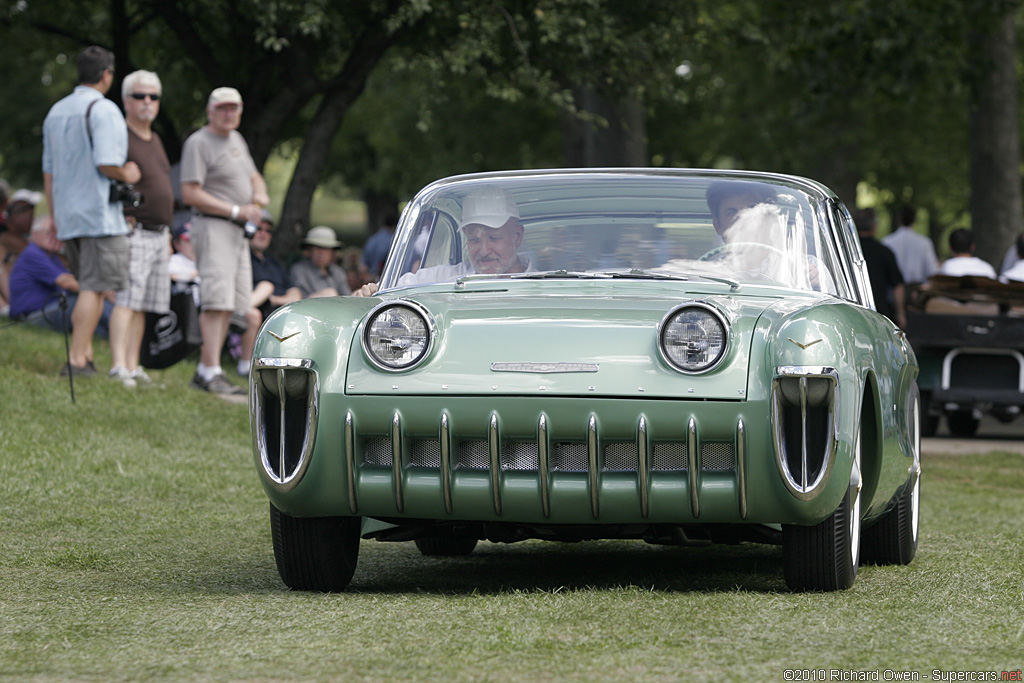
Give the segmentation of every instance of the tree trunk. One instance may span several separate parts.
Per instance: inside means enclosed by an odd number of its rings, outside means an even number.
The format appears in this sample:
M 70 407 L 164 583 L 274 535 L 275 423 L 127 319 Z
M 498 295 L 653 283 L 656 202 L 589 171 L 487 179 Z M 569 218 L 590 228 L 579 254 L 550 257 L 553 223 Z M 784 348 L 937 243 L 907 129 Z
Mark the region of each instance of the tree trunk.
M 642 105 L 639 101 L 611 102 L 590 86 L 578 86 L 573 88 L 577 109 L 599 119 L 581 119 L 569 111 L 560 114 L 563 140 L 563 156 L 568 167 L 636 167 L 647 165 L 646 120 Z
M 970 208 L 976 243 L 976 255 L 998 267 L 1007 248 L 1024 229 L 1020 183 L 1020 152 L 1016 63 L 1015 10 L 1000 18 L 989 35 L 978 36 L 975 42 L 976 66 L 980 75 L 970 114 Z

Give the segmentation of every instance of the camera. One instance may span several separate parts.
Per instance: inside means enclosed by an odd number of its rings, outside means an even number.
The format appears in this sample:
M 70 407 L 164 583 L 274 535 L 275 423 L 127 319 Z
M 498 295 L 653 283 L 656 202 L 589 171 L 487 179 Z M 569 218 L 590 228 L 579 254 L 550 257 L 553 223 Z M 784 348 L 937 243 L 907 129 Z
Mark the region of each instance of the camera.
M 255 235 L 258 230 L 258 226 L 251 221 L 246 221 L 243 226 L 244 235 L 246 239 L 252 239 Z
M 137 207 L 144 202 L 143 195 L 138 191 L 134 189 L 134 185 L 119 181 L 112 181 L 110 188 L 109 199 L 111 203 L 121 201 L 125 207 Z

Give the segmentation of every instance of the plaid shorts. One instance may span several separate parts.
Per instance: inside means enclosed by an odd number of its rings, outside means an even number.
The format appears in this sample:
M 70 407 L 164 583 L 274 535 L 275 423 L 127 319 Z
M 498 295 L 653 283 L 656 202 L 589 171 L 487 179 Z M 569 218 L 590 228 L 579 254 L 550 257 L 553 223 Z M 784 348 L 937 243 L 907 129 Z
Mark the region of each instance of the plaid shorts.
M 137 228 L 128 236 L 130 248 L 129 281 L 127 288 L 116 292 L 116 305 L 139 311 L 163 313 L 169 311 L 170 295 L 170 278 L 168 270 L 168 263 L 170 252 L 168 230 L 154 231 Z

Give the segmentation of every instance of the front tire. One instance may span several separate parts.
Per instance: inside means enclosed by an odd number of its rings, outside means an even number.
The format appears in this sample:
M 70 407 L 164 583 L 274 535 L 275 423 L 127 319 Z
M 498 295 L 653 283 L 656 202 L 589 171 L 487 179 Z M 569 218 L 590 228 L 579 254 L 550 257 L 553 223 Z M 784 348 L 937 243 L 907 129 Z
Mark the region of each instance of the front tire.
M 787 585 L 793 592 L 826 591 L 846 590 L 853 585 L 859 564 L 860 543 L 861 443 L 860 429 L 858 429 L 854 449 L 854 460 L 849 488 L 841 503 L 830 517 L 815 526 L 783 525 L 783 552 L 784 574 Z
M 271 526 L 275 559 L 280 576 L 285 585 L 295 590 L 330 592 L 340 592 L 348 586 L 355 571 L 358 556 L 361 526 L 361 517 L 336 517 L 302 518 L 287 515 L 270 504 Z

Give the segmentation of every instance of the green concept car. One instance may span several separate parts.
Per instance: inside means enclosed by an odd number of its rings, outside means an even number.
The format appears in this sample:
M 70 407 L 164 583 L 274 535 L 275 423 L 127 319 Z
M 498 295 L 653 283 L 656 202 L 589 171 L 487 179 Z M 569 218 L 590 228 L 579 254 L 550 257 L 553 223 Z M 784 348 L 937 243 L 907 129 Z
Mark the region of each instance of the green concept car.
M 254 460 L 269 500 L 274 554 L 284 584 L 299 590 L 342 591 L 353 578 L 361 540 L 413 541 L 424 555 L 468 555 L 479 541 L 630 539 L 666 544 L 758 542 L 780 544 L 786 582 L 796 592 L 850 588 L 860 563 L 909 564 L 918 543 L 920 484 L 920 403 L 915 356 L 902 331 L 875 310 L 860 247 L 848 211 L 826 187 L 804 178 L 762 173 L 648 169 L 589 169 L 478 174 L 443 179 L 426 187 L 406 206 L 376 295 L 303 300 L 269 315 L 257 338 L 249 394 Z

